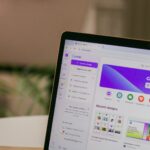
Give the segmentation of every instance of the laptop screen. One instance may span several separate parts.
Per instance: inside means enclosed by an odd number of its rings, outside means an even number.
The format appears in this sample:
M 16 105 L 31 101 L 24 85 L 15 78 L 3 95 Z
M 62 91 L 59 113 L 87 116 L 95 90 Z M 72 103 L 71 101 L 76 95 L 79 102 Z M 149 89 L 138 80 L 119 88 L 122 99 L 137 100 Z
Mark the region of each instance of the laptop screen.
M 149 150 L 150 148 L 150 51 L 145 49 L 107 44 L 65 39 L 64 43 L 63 52 L 57 91 L 56 94 L 56 100 L 54 113 L 51 132 L 49 140 L 49 150 L 100 150 L 98 149 L 109 150 L 115 149 L 118 150 Z

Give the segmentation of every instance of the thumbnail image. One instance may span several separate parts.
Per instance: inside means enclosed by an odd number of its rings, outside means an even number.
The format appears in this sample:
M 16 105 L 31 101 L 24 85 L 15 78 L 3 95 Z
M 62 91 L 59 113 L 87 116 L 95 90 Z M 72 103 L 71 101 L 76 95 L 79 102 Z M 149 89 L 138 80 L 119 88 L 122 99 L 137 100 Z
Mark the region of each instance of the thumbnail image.
M 123 117 L 118 115 L 108 114 L 106 113 L 96 112 L 94 126 L 94 132 L 100 133 L 104 133 L 110 135 L 121 135 L 122 128 L 123 124 Z
M 127 133 L 126 136 L 132 138 L 143 140 L 150 141 L 150 123 L 141 122 L 130 120 L 128 123 L 127 129 Z
M 145 124 L 144 128 L 144 132 L 143 139 L 149 141 L 150 141 L 150 124 L 146 123 Z
M 130 120 L 128 123 L 127 132 L 127 137 L 135 138 L 138 139 L 142 139 L 143 137 L 144 124 L 143 123 Z

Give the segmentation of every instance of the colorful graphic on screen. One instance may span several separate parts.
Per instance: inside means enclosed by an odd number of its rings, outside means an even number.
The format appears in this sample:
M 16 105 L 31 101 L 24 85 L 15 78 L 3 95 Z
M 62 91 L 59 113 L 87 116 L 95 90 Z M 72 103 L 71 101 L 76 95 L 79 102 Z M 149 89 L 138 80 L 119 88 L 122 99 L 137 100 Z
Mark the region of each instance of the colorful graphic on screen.
M 130 120 L 128 124 L 127 132 L 126 136 L 132 138 L 140 139 L 143 140 L 150 141 L 150 124 L 148 123 L 141 122 L 135 121 Z
M 125 67 L 117 66 L 112 65 L 104 64 L 102 69 L 102 73 L 100 82 L 100 86 L 102 87 L 116 89 L 135 92 L 141 93 L 150 94 L 150 71 L 148 70 L 138 69 Z

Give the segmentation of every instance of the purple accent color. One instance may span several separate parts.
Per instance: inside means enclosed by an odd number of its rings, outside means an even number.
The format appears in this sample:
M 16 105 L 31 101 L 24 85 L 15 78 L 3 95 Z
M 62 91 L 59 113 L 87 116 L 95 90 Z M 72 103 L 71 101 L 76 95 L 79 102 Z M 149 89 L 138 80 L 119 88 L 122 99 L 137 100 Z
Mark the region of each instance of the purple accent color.
M 148 82 L 146 79 L 149 75 L 150 77 L 150 71 L 146 70 L 132 68 L 124 67 L 117 66 L 104 64 L 102 69 L 102 73 L 101 77 L 100 86 L 103 87 L 109 88 L 122 90 L 134 92 L 150 94 L 150 89 L 146 88 L 145 87 L 145 83 Z
M 144 125 L 144 129 L 143 134 L 144 140 L 148 140 L 149 142 L 149 140 L 145 138 L 148 137 L 150 134 L 150 124 L 149 123 L 145 123 Z
M 65 57 L 68 57 L 69 54 L 67 53 L 66 52 Z
M 108 91 L 107 94 L 109 96 L 113 95 L 112 94 L 112 92 Z
M 71 64 L 74 65 L 87 67 L 96 68 L 98 67 L 98 63 L 94 62 L 83 61 L 79 60 L 71 60 Z

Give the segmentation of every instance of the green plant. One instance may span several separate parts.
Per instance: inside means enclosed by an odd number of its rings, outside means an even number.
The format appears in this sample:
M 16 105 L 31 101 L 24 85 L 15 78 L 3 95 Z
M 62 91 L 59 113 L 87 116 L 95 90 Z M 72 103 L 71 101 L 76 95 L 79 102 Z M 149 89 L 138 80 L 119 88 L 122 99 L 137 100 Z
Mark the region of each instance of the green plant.
M 23 115 L 31 115 L 35 104 L 37 104 L 42 108 L 43 112 L 43 114 L 47 114 L 49 109 L 50 100 L 52 87 L 54 75 L 54 68 L 52 67 L 32 67 L 14 66 L 2 65 L 4 66 L 0 66 L 0 73 L 7 74 L 16 79 L 16 85 L 13 87 L 9 85 L 7 83 L 0 79 L 0 96 L 7 97 L 7 95 L 14 95 L 19 97 L 20 99 L 20 103 L 22 103 L 27 100 L 30 99 L 33 101 L 31 105 L 27 108 L 26 113 Z M 16 115 L 12 113 L 14 112 L 8 112 L 10 111 L 4 108 L 6 107 L 0 107 L 0 117 L 4 117 L 8 115 Z M 43 84 L 41 87 L 41 83 Z

